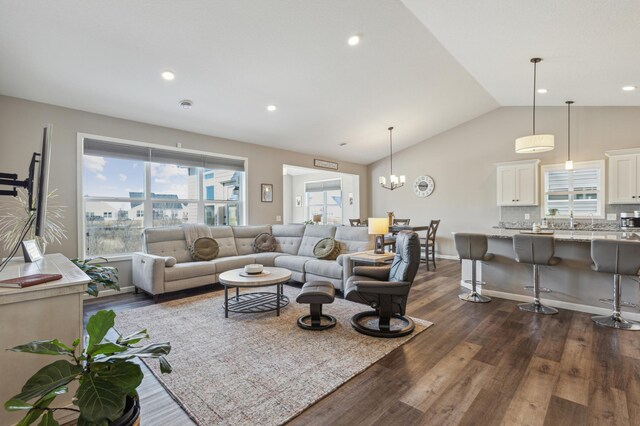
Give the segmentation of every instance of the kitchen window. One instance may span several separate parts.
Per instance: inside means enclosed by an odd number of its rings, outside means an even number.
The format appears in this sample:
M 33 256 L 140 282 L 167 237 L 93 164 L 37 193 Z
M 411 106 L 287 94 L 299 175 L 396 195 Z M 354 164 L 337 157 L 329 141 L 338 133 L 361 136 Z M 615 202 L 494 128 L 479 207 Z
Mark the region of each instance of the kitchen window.
M 81 205 L 85 213 L 81 222 L 81 256 L 87 257 L 104 256 L 116 256 L 142 250 L 141 233 L 144 228 L 182 225 L 186 223 L 206 223 L 210 225 L 242 225 L 246 218 L 244 194 L 245 159 L 221 156 L 214 154 L 135 142 L 96 137 L 80 136 L 79 148 L 81 157 Z M 95 211 L 104 212 L 101 216 L 94 215 Z M 214 197 L 218 192 L 225 197 Z
M 568 218 L 572 211 L 575 218 L 594 218 L 601 219 L 605 217 L 604 204 L 605 195 L 604 190 L 604 161 L 579 162 L 574 163 L 574 170 L 565 170 L 563 164 L 542 166 L 543 192 L 543 198 L 542 215 L 551 218 L 555 217 Z
M 341 179 L 332 179 L 332 180 L 309 182 L 305 182 L 306 214 L 307 219 L 316 223 L 337 225 L 342 224 L 342 184 Z

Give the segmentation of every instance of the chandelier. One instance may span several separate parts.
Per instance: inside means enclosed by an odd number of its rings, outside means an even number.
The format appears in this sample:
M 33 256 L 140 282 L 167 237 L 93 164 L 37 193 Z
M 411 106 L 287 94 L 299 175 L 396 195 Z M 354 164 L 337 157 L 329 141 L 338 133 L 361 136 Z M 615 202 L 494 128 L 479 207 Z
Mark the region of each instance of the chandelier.
M 406 180 L 405 175 L 397 176 L 393 174 L 393 156 L 392 139 L 392 135 L 393 127 L 389 127 L 390 153 L 390 168 L 389 185 L 386 184 L 387 180 L 385 176 L 379 176 L 379 182 L 382 187 L 389 190 L 393 190 L 403 186 Z

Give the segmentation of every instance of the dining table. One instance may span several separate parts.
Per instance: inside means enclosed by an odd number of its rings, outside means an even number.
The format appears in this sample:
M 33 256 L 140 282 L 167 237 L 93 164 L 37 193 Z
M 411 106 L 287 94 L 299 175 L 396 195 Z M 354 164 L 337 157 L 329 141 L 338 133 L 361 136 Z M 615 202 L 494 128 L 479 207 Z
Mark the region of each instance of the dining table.
M 410 231 L 417 232 L 422 231 L 426 231 L 428 230 L 430 226 L 428 225 L 420 225 L 416 226 L 410 225 L 393 225 L 389 227 L 389 232 L 395 235 L 401 231 L 407 230 Z

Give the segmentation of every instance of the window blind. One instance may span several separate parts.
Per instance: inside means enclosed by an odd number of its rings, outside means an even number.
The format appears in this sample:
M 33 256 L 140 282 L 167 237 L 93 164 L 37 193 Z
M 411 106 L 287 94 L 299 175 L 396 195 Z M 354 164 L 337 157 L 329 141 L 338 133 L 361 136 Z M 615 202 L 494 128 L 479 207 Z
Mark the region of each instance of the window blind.
M 201 167 L 209 169 L 219 169 L 240 171 L 244 171 L 244 160 L 213 155 L 194 153 L 133 145 L 90 139 L 84 139 L 84 153 L 85 155 L 146 161 L 157 163 L 170 164 L 186 167 Z
M 305 192 L 321 192 L 333 190 L 341 190 L 341 179 L 332 180 L 319 182 L 305 182 Z

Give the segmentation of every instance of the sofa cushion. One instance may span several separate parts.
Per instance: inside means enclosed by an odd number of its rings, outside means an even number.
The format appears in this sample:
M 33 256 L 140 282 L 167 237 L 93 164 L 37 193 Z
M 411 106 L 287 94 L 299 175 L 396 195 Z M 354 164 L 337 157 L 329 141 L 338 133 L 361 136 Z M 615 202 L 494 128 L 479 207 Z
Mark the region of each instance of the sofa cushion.
M 276 238 L 277 244 L 276 251 L 293 255 L 297 255 L 305 230 L 305 225 L 272 225 L 272 235 Z
M 219 252 L 219 248 L 218 244 L 215 239 L 207 237 L 200 237 L 195 240 L 189 250 L 193 259 L 197 261 L 208 261 L 216 258 Z
M 298 256 L 280 256 L 274 259 L 274 264 L 276 267 L 280 267 L 288 269 L 291 271 L 301 272 L 305 272 L 305 263 L 313 259 L 308 257 Z
M 232 227 L 234 238 L 238 255 L 245 255 L 254 253 L 253 244 L 257 236 L 264 234 L 271 234 L 271 225 L 259 225 L 257 226 L 236 226 Z
M 253 249 L 254 253 L 272 252 L 276 252 L 277 243 L 276 239 L 270 234 L 266 233 L 262 233 L 256 237 L 253 243 Z
M 335 237 L 336 226 L 330 225 L 307 225 L 297 254 L 301 256 L 314 257 L 314 254 L 313 250 L 317 242 L 326 237 Z
M 337 261 L 333 260 L 328 260 L 312 259 L 305 263 L 305 272 L 310 274 L 337 279 L 341 279 L 343 272 L 343 268 Z
M 205 276 L 211 276 L 211 282 L 214 282 L 214 278 L 216 271 L 216 265 L 210 261 L 203 262 L 190 262 L 178 263 L 172 267 L 165 267 L 165 281 L 174 281 L 198 277 Z
M 247 265 L 255 263 L 255 258 L 250 255 L 244 255 L 242 256 L 237 256 L 222 258 L 217 258 L 211 261 L 216 267 L 216 273 L 220 274 L 221 273 L 229 270 L 242 268 Z
M 340 226 L 336 228 L 335 239 L 340 243 L 340 253 L 349 253 L 365 251 L 373 249 L 375 236 L 368 234 L 368 227 L 362 227 Z
M 238 253 L 232 228 L 229 226 L 216 226 L 211 228 L 211 233 L 213 238 L 215 239 L 219 246 L 219 253 L 217 258 L 232 256 L 237 256 Z
M 288 256 L 287 254 L 276 252 L 266 252 L 262 253 L 256 253 L 252 255 L 255 259 L 255 263 L 261 264 L 265 266 L 275 266 L 274 262 L 277 257 L 282 256 Z
M 340 250 L 340 246 L 334 238 L 328 237 L 322 239 L 315 244 L 314 249 L 314 256 L 318 259 L 331 260 L 335 260 L 339 254 Z
M 144 229 L 142 234 L 143 240 L 143 248 L 146 253 L 164 257 L 170 256 L 176 258 L 178 263 L 189 262 L 193 260 L 187 246 L 183 229 L 180 227 L 166 227 L 162 228 L 150 228 Z

